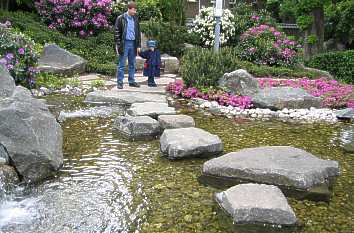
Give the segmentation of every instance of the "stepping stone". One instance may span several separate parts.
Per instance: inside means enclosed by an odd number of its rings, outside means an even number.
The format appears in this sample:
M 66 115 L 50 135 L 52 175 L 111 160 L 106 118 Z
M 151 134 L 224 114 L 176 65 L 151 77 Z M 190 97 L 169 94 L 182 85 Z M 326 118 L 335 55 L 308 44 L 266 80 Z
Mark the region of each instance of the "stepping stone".
M 328 200 L 330 196 L 328 188 L 332 183 L 335 177 L 340 175 L 339 165 L 337 161 L 323 160 L 301 149 L 287 146 L 269 146 L 265 147 L 250 148 L 230 153 L 208 161 L 203 166 L 203 174 L 201 181 L 213 185 L 222 184 L 228 187 L 243 182 L 250 182 L 270 184 L 275 185 L 282 189 L 286 195 L 301 198 L 306 198 L 316 200 Z
M 119 104 L 130 105 L 134 103 L 152 102 L 165 103 L 167 102 L 166 98 L 164 95 L 152 93 L 135 92 L 123 91 L 112 90 L 108 90 L 106 91 L 95 91 L 90 93 L 86 96 L 85 101 L 86 103 L 97 104 Z
M 125 116 L 118 116 L 115 121 L 114 125 L 114 129 L 118 130 L 121 133 L 125 136 L 132 139 L 145 139 L 155 137 L 159 135 L 161 131 L 160 125 L 159 125 L 158 121 L 155 120 L 148 116 L 131 116 L 127 115 Z
M 134 103 L 127 111 L 128 114 L 134 116 L 149 116 L 155 119 L 160 115 L 173 115 L 177 113 L 173 107 L 169 107 L 167 103 L 158 103 L 150 102 L 146 102 L 144 103 Z
M 201 129 L 192 127 L 190 128 L 170 129 L 166 129 L 163 133 L 160 139 L 160 148 L 162 153 L 166 155 L 170 159 L 175 159 L 193 157 L 200 157 L 219 154 L 223 151 L 223 145 L 219 137 Z
M 272 227 L 275 229 L 284 227 L 288 228 L 298 226 L 298 221 L 293 210 L 289 205 L 286 198 L 278 187 L 272 185 L 256 184 L 241 184 L 230 188 L 225 191 L 216 194 L 215 198 L 220 207 L 225 213 L 227 218 L 232 221 L 236 230 L 238 225 L 244 229 L 258 227 L 259 231 L 251 231 L 254 232 L 278 232 L 266 230 Z M 246 232 L 244 231 L 236 231 L 239 232 Z
M 193 118 L 191 116 L 183 115 L 160 115 L 159 117 L 158 115 L 158 120 L 162 129 L 166 129 L 181 128 L 195 127 L 195 123 Z
M 69 112 L 61 111 L 58 118 L 58 121 L 63 122 L 68 119 L 79 118 L 101 117 L 108 117 L 115 113 L 123 113 L 124 109 L 116 107 L 112 107 L 100 106 L 99 107 L 95 107 L 87 109 L 77 110 L 79 111 Z
M 78 77 L 78 81 L 79 80 L 83 82 L 84 81 L 88 81 L 99 80 L 103 78 L 98 74 L 88 74 L 86 75 L 82 75 Z
M 155 87 L 149 87 L 146 85 L 141 85 L 140 88 L 131 87 L 130 88 L 128 84 L 124 85 L 124 89 L 117 89 L 117 87 L 112 88 L 111 90 L 122 92 L 128 92 L 147 93 L 164 94 L 166 93 L 166 91 L 165 87 L 161 86 Z
M 345 108 L 347 109 L 339 110 L 336 112 L 336 117 L 341 120 L 343 120 L 354 121 L 354 108 Z
M 61 48 L 55 44 L 49 44 L 44 47 L 43 53 L 38 61 L 38 69 L 43 72 L 46 72 L 67 75 L 72 75 L 85 72 L 87 61 L 82 58 L 81 57 Z

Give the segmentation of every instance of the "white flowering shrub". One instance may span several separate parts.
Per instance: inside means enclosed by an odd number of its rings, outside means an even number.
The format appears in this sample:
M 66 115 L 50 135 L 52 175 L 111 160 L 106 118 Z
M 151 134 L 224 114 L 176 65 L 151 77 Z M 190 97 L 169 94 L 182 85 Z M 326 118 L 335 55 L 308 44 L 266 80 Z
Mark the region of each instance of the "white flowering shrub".
M 198 14 L 193 22 L 193 26 L 191 27 L 190 31 L 195 33 L 200 36 L 200 41 L 207 47 L 212 47 L 214 43 L 215 35 L 215 30 L 216 20 L 214 16 L 214 9 L 215 8 L 211 7 L 201 9 L 200 13 Z M 220 41 L 221 45 L 225 44 L 231 39 L 235 32 L 235 27 L 233 23 L 234 16 L 229 9 L 225 9 L 221 18 L 221 28 Z

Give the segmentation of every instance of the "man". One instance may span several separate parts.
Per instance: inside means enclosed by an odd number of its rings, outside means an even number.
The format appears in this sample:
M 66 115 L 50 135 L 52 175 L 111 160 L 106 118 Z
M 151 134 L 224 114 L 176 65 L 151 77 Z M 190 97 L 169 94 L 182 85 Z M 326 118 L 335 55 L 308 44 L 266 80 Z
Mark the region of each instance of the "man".
M 135 82 L 135 70 L 136 56 L 140 51 L 141 38 L 140 31 L 139 23 L 138 19 L 136 15 L 137 11 L 137 6 L 135 2 L 129 2 L 127 6 L 128 6 L 128 10 L 123 14 L 117 17 L 115 24 L 115 45 L 116 51 L 119 56 L 118 70 L 117 75 L 117 85 L 118 89 L 123 89 L 123 83 L 125 67 L 126 60 L 128 57 L 128 78 L 129 86 L 134 87 L 140 87 L 140 85 Z

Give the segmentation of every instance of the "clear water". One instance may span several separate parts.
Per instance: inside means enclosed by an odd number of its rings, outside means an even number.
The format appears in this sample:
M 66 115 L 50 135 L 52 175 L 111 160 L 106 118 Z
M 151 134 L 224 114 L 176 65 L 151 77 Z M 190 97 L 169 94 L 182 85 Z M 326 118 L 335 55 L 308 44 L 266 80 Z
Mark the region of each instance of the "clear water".
M 146 142 L 129 141 L 112 132 L 113 119 L 88 119 L 68 121 L 63 124 L 64 136 L 64 165 L 57 177 L 35 186 L 20 186 L 0 201 L 0 233 L 52 233 L 143 232 L 228 232 L 218 220 L 217 208 L 212 195 L 218 190 L 198 184 L 197 178 L 200 174 L 202 165 L 207 159 L 192 159 L 177 161 L 170 161 L 160 156 L 158 140 Z M 302 148 L 322 158 L 339 160 L 343 173 L 334 186 L 334 196 L 329 204 L 318 202 L 289 200 L 301 222 L 305 224 L 304 232 L 350 232 L 354 229 L 353 170 L 354 161 L 353 156 L 344 152 L 341 146 L 353 136 L 353 125 L 347 124 L 293 124 L 278 122 L 268 122 L 226 119 L 221 117 L 207 117 L 202 114 L 185 109 L 184 112 L 193 116 L 198 126 L 220 136 L 225 144 L 225 153 L 248 147 L 271 145 L 290 145 Z M 70 109 L 82 106 L 80 101 L 74 99 L 55 109 Z

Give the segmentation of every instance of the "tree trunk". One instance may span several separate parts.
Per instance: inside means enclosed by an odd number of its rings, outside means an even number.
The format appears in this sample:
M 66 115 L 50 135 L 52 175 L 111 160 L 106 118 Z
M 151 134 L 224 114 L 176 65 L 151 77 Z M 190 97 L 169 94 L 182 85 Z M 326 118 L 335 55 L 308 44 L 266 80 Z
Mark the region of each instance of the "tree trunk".
M 313 9 L 312 13 L 313 19 L 314 19 L 312 25 L 305 32 L 305 43 L 304 47 L 305 53 L 305 60 L 311 59 L 310 58 L 314 55 L 315 55 L 324 51 L 324 11 L 323 7 L 321 8 L 317 8 Z M 315 37 L 315 41 L 311 41 L 311 37 Z
M 9 9 L 10 0 L 0 0 L 0 8 L 1 10 L 5 10 L 8 11 Z

